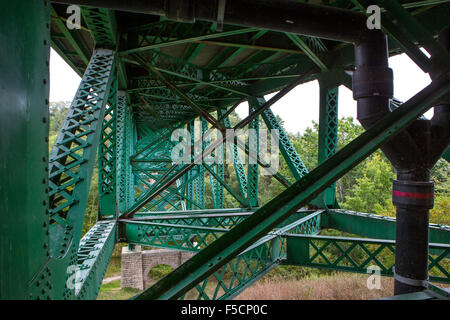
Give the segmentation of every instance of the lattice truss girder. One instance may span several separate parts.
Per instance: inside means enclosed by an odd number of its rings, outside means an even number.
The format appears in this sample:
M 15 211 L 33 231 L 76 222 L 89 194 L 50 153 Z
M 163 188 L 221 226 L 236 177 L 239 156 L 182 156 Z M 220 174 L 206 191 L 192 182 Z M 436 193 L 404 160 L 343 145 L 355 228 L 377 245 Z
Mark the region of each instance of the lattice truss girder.
M 229 299 L 234 297 L 276 266 L 281 264 L 323 268 L 342 271 L 366 273 L 368 267 L 377 267 L 383 276 L 391 276 L 395 252 L 395 241 L 391 239 L 395 236 L 395 219 L 381 216 L 338 210 L 322 211 L 299 211 L 276 228 L 197 285 L 181 297 L 187 299 Z M 200 251 L 254 213 L 250 212 L 233 212 L 204 213 L 204 211 L 175 213 L 168 215 L 147 213 L 132 220 L 122 220 L 126 230 L 127 240 L 131 243 L 195 252 Z M 450 284 L 448 268 L 450 261 L 450 245 L 430 243 L 429 267 L 431 280 Z M 318 235 L 321 229 L 334 228 L 338 226 L 360 235 L 367 228 L 375 229 L 382 228 L 390 236 L 388 240 L 383 239 L 323 236 Z M 437 225 L 430 225 L 430 236 L 432 240 L 442 240 L 450 234 L 450 228 Z
M 196 99 L 197 103 L 207 109 L 214 109 L 218 102 L 232 102 L 239 98 L 251 96 L 248 92 L 249 85 L 248 81 L 268 79 L 287 79 L 297 77 L 305 70 L 304 64 L 305 60 L 294 57 L 288 55 L 275 63 L 250 61 L 248 63 L 230 68 L 208 69 L 197 66 L 186 61 L 155 50 L 150 50 L 140 55 L 147 61 L 150 61 L 157 71 L 162 72 L 168 81 L 179 87 L 191 98 Z M 145 99 L 154 112 L 158 112 L 162 119 L 170 121 L 179 120 L 186 106 L 180 96 L 168 89 L 160 79 L 154 75 L 129 80 L 131 84 L 130 93 L 134 96 L 138 96 Z M 159 106 L 171 103 L 173 110 L 162 112 Z M 144 110 L 140 110 L 140 115 L 145 118 L 146 113 L 151 118 L 150 114 Z M 139 106 L 141 101 L 133 98 L 133 105 Z
M 421 103 L 414 104 L 414 100 L 404 104 L 399 110 L 407 110 L 401 116 L 393 113 L 388 116 L 362 136 L 336 154 L 336 140 L 337 90 L 333 87 L 324 91 L 324 98 L 322 103 L 326 108 L 323 113 L 325 117 L 324 123 L 326 127 L 322 130 L 324 155 L 320 166 L 295 184 L 280 196 L 228 231 L 219 234 L 218 230 L 205 227 L 179 227 L 168 226 L 169 228 L 190 230 L 187 232 L 177 232 L 182 235 L 181 247 L 187 243 L 192 232 L 199 232 L 201 239 L 205 239 L 205 234 L 210 233 L 215 240 L 207 247 L 211 248 L 194 256 L 189 264 L 183 265 L 162 281 L 142 294 L 138 298 L 179 298 L 183 297 L 192 298 L 188 290 L 196 290 L 195 298 L 217 298 L 226 293 L 228 286 L 223 284 L 224 269 L 228 262 L 236 258 L 263 235 L 266 229 L 289 216 L 288 212 L 304 204 L 326 188 L 334 180 L 325 180 L 327 175 L 335 175 L 340 176 L 339 171 L 346 172 L 356 163 L 372 152 L 395 130 L 401 130 L 399 125 L 391 126 L 397 121 L 405 123 L 414 120 L 419 113 Z M 318 264 L 341 270 L 360 272 L 369 260 L 377 265 L 382 265 L 384 274 L 388 274 L 389 264 L 384 264 L 377 255 L 387 249 L 392 254 L 393 250 L 392 243 L 386 243 L 374 241 L 361 242 L 360 239 L 318 238 L 307 238 L 311 246 L 309 257 L 310 261 L 303 263 Z M 439 254 L 430 258 L 434 266 L 447 255 L 447 248 L 438 245 L 430 250 Z M 156 239 L 162 232 L 153 224 L 151 228 L 140 230 L 139 237 L 147 237 Z M 333 246 L 339 253 L 337 261 L 331 261 L 324 252 Z M 366 254 L 363 260 L 356 262 L 352 251 L 357 247 Z M 215 277 L 217 285 L 211 296 L 210 288 L 204 280 Z M 424 95 L 429 94 L 430 100 L 437 97 L 431 93 L 433 85 L 424 91 Z M 299 241 L 293 236 L 284 236 L 282 240 Z M 168 285 L 168 278 L 178 279 L 175 285 Z M 348 247 L 340 244 L 336 245 L 340 241 L 353 243 Z M 288 199 L 296 199 L 289 210 Z M 323 240 L 331 242 L 325 245 L 315 244 Z M 320 186 L 313 184 L 321 179 L 324 183 Z M 253 236 L 244 236 L 251 228 Z M 373 251 L 371 245 L 381 245 Z M 317 263 L 316 258 L 324 259 Z M 162 242 L 159 238 L 155 242 Z M 424 100 L 423 108 L 426 109 Z M 242 251 L 236 248 L 244 248 Z M 245 247 L 240 246 L 246 243 Z M 279 219 L 274 218 L 279 215 Z M 345 263 L 345 267 L 340 266 Z
M 93 167 L 108 98 L 110 94 L 114 76 L 115 66 L 114 51 L 98 48 L 94 53 L 82 79 L 80 85 L 50 154 L 49 173 L 49 196 L 50 226 L 50 253 L 52 258 L 48 264 L 48 269 L 54 270 L 54 283 L 50 297 L 67 299 L 74 298 L 91 298 L 96 296 L 98 292 L 98 285 L 106 269 L 109 258 L 107 251 L 114 247 L 115 237 L 109 235 L 115 223 L 106 229 L 98 225 L 79 243 L 81 235 Z M 105 242 L 101 244 L 102 235 L 106 237 Z M 67 284 L 77 282 L 72 288 Z M 82 269 L 82 277 L 76 272 Z M 98 242 L 93 246 L 91 241 Z M 89 240 L 91 236 L 96 240 Z
M 49 173 L 50 253 L 51 259 L 32 280 L 33 292 L 41 291 L 40 276 L 46 274 L 56 282 L 48 293 L 55 298 L 95 298 L 116 240 L 116 230 L 122 239 L 132 243 L 198 252 L 187 265 L 182 266 L 139 297 L 146 298 L 231 299 L 273 268 L 282 263 L 362 273 L 370 263 L 380 267 L 383 275 L 391 275 L 392 256 L 395 251 L 392 235 L 379 230 L 380 237 L 367 233 L 367 226 L 386 224 L 392 231 L 393 219 L 332 210 L 297 211 L 323 192 L 326 196 L 319 206 L 334 205 L 334 187 L 326 188 L 376 149 L 392 135 L 403 129 L 449 89 L 448 79 L 437 79 L 417 97 L 406 103 L 344 149 L 336 153 L 337 129 L 337 86 L 321 86 L 321 99 L 319 167 L 309 173 L 271 110 L 267 109 L 260 115 L 270 129 L 278 129 L 282 155 L 297 182 L 287 185 L 287 190 L 262 208 L 258 208 L 258 165 L 249 165 L 247 175 L 236 145 L 232 144 L 233 163 L 239 183 L 239 192 L 232 189 L 225 180 L 223 162 L 210 166 L 201 163 L 191 167 L 172 163 L 169 157 L 173 145 L 170 141 L 170 131 L 186 126 L 195 133 L 194 121 L 200 111 L 217 114 L 217 118 L 200 117 L 202 134 L 208 130 L 208 121 L 231 127 L 228 116 L 218 121 L 232 103 L 242 100 L 250 100 L 250 111 L 255 112 L 267 103 L 257 96 L 280 89 L 314 65 L 323 71 L 329 71 L 334 61 L 346 66 L 351 59 L 350 50 L 344 46 L 331 54 L 320 39 L 285 34 L 285 42 L 277 48 L 267 48 L 254 53 L 236 65 L 229 63 L 245 49 L 228 46 L 206 65 L 200 66 L 193 62 L 209 39 L 245 35 L 254 45 L 267 34 L 267 30 L 232 27 L 219 34 L 212 23 L 183 24 L 167 21 L 161 21 L 142 28 L 130 29 L 119 36 L 137 34 L 134 45 L 117 53 L 103 49 L 95 49 L 50 157 Z M 98 48 L 116 48 L 118 38 L 114 11 L 83 8 L 83 18 Z M 430 278 L 449 283 L 449 262 L 448 227 L 431 226 L 430 263 Z M 91 175 L 98 146 L 100 220 L 79 242 Z M 214 208 L 224 207 L 224 188 L 245 208 L 252 207 L 256 212 L 229 211 L 205 213 L 205 174 L 209 175 Z M 409 45 L 415 36 L 403 38 L 391 27 L 390 32 L 410 56 L 416 57 L 423 69 L 431 68 L 432 62 L 425 60 Z M 157 71 L 128 79 L 124 63 L 139 67 L 141 59 L 146 61 Z M 367 239 L 328 237 L 317 235 L 324 228 L 333 228 L 372 238 Z M 186 43 L 186 53 L 179 59 L 162 48 Z M 68 288 L 69 266 L 74 266 L 81 271 L 74 280 L 78 285 L 75 289 Z M 431 52 L 440 52 L 423 37 L 418 43 L 424 43 Z M 259 120 L 256 116 L 248 125 L 255 129 L 259 128 Z M 341 75 L 333 80 L 343 83 L 349 78 Z M 212 141 L 205 141 L 201 146 L 204 151 Z M 135 216 L 116 216 L 136 211 Z M 317 76 L 316 72 L 303 80 L 310 80 Z M 82 56 L 83 49 L 79 47 L 74 49 Z M 201 209 L 197 213 L 185 209 Z M 129 87 L 125 93 L 117 90 Z

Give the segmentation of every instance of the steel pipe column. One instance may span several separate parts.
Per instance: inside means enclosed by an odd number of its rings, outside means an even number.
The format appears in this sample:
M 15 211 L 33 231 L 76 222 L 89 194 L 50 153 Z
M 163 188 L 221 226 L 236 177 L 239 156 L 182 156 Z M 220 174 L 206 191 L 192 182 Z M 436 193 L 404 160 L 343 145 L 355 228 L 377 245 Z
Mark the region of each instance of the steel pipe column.
M 448 126 L 448 108 L 441 107 L 448 102 L 442 101 L 432 121 L 421 118 L 417 119 L 404 131 L 386 143 L 381 148 L 396 169 L 398 177 L 393 186 L 393 202 L 397 209 L 395 273 L 395 294 L 402 294 L 424 290 L 428 276 L 428 231 L 429 211 L 433 206 L 433 182 L 429 181 L 431 169 L 447 147 L 449 141 Z M 364 42 L 357 43 L 355 47 L 356 70 L 353 79 L 353 93 L 358 105 L 358 119 L 367 130 L 377 121 L 390 113 L 389 102 L 393 95 L 393 79 L 392 70 L 388 68 L 387 37 L 379 31 L 372 31 Z

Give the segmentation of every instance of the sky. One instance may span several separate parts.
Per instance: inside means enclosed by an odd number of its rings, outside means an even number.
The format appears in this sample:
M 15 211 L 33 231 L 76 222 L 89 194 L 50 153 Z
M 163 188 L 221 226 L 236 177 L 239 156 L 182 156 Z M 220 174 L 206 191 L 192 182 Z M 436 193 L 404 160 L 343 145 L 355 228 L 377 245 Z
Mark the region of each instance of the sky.
M 294 89 L 274 104 L 271 108 L 275 115 L 280 116 L 284 121 L 284 129 L 289 132 L 294 133 L 303 132 L 307 127 L 311 127 L 313 120 L 318 122 L 319 118 L 319 86 L 316 80 L 299 86 Z M 428 75 L 423 72 L 407 55 L 403 54 L 389 59 L 389 66 L 393 69 L 394 75 L 394 97 L 404 102 L 428 85 L 431 81 Z M 50 63 L 50 102 L 65 101 L 72 101 L 81 79 L 52 48 Z M 338 114 L 339 118 L 351 116 L 356 119 L 356 101 L 353 100 L 352 92 L 341 85 L 339 89 L 339 101 Z M 248 115 L 248 103 L 243 103 L 235 110 L 242 119 Z M 434 111 L 430 110 L 424 115 L 428 118 L 432 117 Z M 274 94 L 265 96 L 266 100 L 270 99 Z

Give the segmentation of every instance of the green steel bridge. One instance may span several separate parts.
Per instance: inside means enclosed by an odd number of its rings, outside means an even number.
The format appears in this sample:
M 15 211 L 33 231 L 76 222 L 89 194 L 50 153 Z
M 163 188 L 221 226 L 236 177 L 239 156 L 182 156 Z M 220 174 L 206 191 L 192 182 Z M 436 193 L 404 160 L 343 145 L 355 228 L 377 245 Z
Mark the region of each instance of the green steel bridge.
M 356 0 L 270 1 L 251 0 L 65 1 L 23 0 L 2 2 L 0 14 L 0 140 L 0 256 L 0 299 L 96 299 L 114 246 L 117 242 L 197 252 L 191 259 L 139 295 L 135 299 L 232 299 L 278 265 L 292 265 L 364 273 L 371 264 L 379 267 L 382 275 L 391 276 L 408 290 L 399 290 L 400 298 L 421 299 L 449 298 L 450 293 L 429 282 L 450 283 L 450 227 L 419 222 L 426 235 L 409 241 L 419 250 L 424 240 L 427 280 L 398 264 L 410 255 L 400 225 L 414 225 L 415 211 L 401 221 L 372 214 L 341 210 L 336 200 L 334 182 L 376 150 L 406 132 L 419 116 L 434 106 L 448 111 L 450 56 L 437 35 L 449 24 L 450 1 L 440 0 Z M 432 75 L 432 83 L 403 104 L 387 93 L 388 70 L 379 78 L 378 66 L 358 65 L 358 55 L 373 44 L 365 21 L 372 14 L 365 9 L 373 3 L 381 8 L 383 34 L 387 35 L 388 56 L 406 53 L 423 71 Z M 318 167 L 307 169 L 270 107 L 299 84 L 315 80 L 320 84 Z M 247 146 L 238 139 L 227 139 L 226 129 L 258 129 L 263 121 L 269 130 L 277 129 L 281 155 L 296 181 L 291 181 L 277 172 L 273 175 L 286 189 L 266 205 L 259 206 L 258 171 L 268 166 L 263 157 L 253 155 L 255 162 L 246 164 L 241 154 L 252 155 Z M 378 95 L 389 99 L 391 109 L 352 142 L 337 152 L 338 118 L 338 88 L 341 84 L 353 90 L 358 103 Z M 49 155 L 49 62 L 50 46 L 83 78 Z M 171 133 L 178 128 L 187 128 L 196 147 L 204 151 L 190 163 L 173 162 Z M 98 161 L 99 211 L 96 225 L 82 237 L 82 228 L 95 161 Z M 249 106 L 249 116 L 232 127 L 229 116 L 240 103 L 247 101 Z M 72 4 L 81 6 L 81 26 L 69 29 L 67 6 Z M 231 150 L 232 165 L 222 162 L 206 164 L 205 156 L 225 153 L 224 144 Z M 196 142 L 198 137 L 215 129 L 225 134 L 221 138 Z M 339 237 L 320 235 L 323 229 L 335 229 L 355 236 Z M 224 175 L 226 165 L 233 166 L 238 188 L 232 188 L 230 178 Z M 224 193 L 235 198 L 240 208 L 224 208 Z M 435 154 L 450 159 L 447 139 Z M 397 195 L 428 195 L 425 191 L 398 191 Z M 205 191 L 212 193 L 213 209 L 205 205 Z M 422 235 L 411 227 L 405 237 Z M 263 95 L 277 92 L 268 102 Z M 448 122 L 439 128 L 448 131 Z M 379 259 L 382 254 L 393 259 Z

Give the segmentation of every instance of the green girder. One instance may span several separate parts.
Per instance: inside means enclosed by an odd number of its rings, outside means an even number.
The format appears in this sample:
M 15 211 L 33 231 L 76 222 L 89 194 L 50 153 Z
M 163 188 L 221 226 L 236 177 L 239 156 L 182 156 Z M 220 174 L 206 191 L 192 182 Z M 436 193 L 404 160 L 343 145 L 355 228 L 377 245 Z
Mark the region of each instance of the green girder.
M 77 268 L 79 269 L 79 274 L 76 275 L 75 280 L 79 286 L 78 290 L 76 286 L 77 299 L 87 299 L 91 300 L 96 299 L 106 271 L 108 264 L 116 243 L 116 221 L 98 221 L 86 234 L 80 241 L 78 252 Z
M 338 117 L 338 99 L 339 87 L 335 85 L 331 85 L 326 81 L 320 81 L 320 99 L 319 122 L 319 134 L 318 157 L 318 163 L 321 164 L 337 152 Z M 332 207 L 336 206 L 336 184 L 334 183 L 325 190 L 315 201 L 323 204 L 323 205 Z
M 247 187 L 249 206 L 252 207 L 258 207 L 258 179 L 259 175 L 258 164 L 254 163 L 252 165 L 252 159 L 248 159 L 247 174 Z M 249 130 L 253 130 L 254 134 L 249 134 L 248 138 L 248 142 L 250 154 L 253 154 L 253 157 L 259 157 L 259 125 L 259 116 L 249 123 Z M 248 100 L 249 110 L 249 114 L 254 112 L 257 109 L 264 103 L 264 99 L 258 98 L 253 97 Z
M 227 147 L 232 149 L 233 162 L 235 170 L 236 176 L 238 180 L 239 187 L 242 199 L 247 199 L 248 193 L 247 178 L 245 170 L 237 144 L 227 143 Z M 228 128 L 231 128 L 231 123 L 228 115 L 223 121 L 224 125 Z M 221 112 L 220 116 L 224 115 L 224 112 Z
M 288 252 L 285 264 L 336 270 L 341 271 L 367 273 L 368 266 L 374 266 L 380 269 L 380 275 L 389 276 L 393 276 L 393 270 L 395 254 L 395 240 L 389 240 L 367 239 L 322 236 L 286 235 Z M 430 243 L 429 248 L 430 252 L 429 257 L 429 275 L 430 281 L 435 281 L 445 283 L 450 283 L 450 275 L 448 267 L 450 262 L 450 245 L 446 244 L 438 244 Z
M 117 168 L 116 168 L 118 156 L 117 129 L 117 78 L 115 75 L 111 87 L 111 91 L 106 108 L 103 122 L 99 148 L 98 151 L 98 167 L 99 207 L 99 212 L 100 216 L 111 216 L 115 214 L 117 201 Z
M 436 80 L 418 94 L 381 120 L 360 136 L 312 171 L 304 178 L 294 184 L 281 194 L 234 228 L 212 243 L 205 249 L 160 281 L 136 297 L 140 299 L 174 299 L 182 297 L 185 293 L 194 288 L 241 252 L 260 239 L 276 225 L 287 218 L 297 209 L 306 204 L 340 177 L 372 153 L 392 135 L 399 132 L 420 115 L 428 110 L 434 101 L 446 93 L 450 88 L 449 79 L 441 78 Z
M 347 146 L 337 152 L 338 122 L 338 86 L 352 87 L 349 72 L 354 66 L 354 51 L 350 44 L 269 30 L 226 25 L 221 33 L 212 22 L 183 23 L 144 14 L 137 19 L 130 13 L 92 7 L 82 7 L 82 29 L 68 30 L 63 5 L 46 1 L 24 0 L 6 2 L 0 13 L 2 29 L 9 30 L 0 49 L 0 68 L 5 74 L 0 78 L 2 142 L 0 191 L 5 192 L 0 204 L 2 214 L 0 299 L 96 299 L 112 253 L 117 242 L 188 251 L 196 253 L 189 261 L 135 298 L 140 299 L 232 299 L 278 265 L 291 265 L 363 273 L 372 265 L 379 267 L 382 275 L 393 276 L 396 219 L 340 209 L 335 196 L 335 182 L 390 138 L 408 126 L 449 90 L 450 55 L 435 41 L 436 35 L 448 22 L 449 0 L 403 1 L 384 0 L 320 1 L 325 5 L 364 12 L 368 4 L 379 4 L 383 10 L 383 31 L 389 35 L 389 55 L 407 53 L 424 72 L 443 71 L 429 86 L 405 103 L 392 99 L 392 112 Z M 279 174 L 274 176 L 288 189 L 260 208 L 258 202 L 259 166 L 268 166 L 258 152 L 249 157 L 259 162 L 244 165 L 238 148 L 247 154 L 260 143 L 257 137 L 251 136 L 245 147 L 240 140 L 227 141 L 212 152 L 215 157 L 226 153 L 225 146 L 231 151 L 237 184 L 231 184 L 226 162 L 208 164 L 203 159 L 193 165 L 173 163 L 170 156 L 175 143 L 170 140 L 173 129 L 188 128 L 193 143 L 211 127 L 232 128 L 229 116 L 239 103 L 248 101 L 250 114 L 265 105 L 264 95 L 288 88 L 291 82 L 306 74 L 301 83 L 318 79 L 320 86 L 318 167 L 309 172 L 270 107 L 260 114 L 268 129 L 277 129 L 281 153 L 295 181 L 288 181 Z M 82 79 L 51 152 L 48 157 L 48 72 L 50 44 Z M 450 283 L 450 226 L 429 225 L 429 273 L 431 281 Z M 82 237 L 84 218 L 97 151 L 98 159 L 99 214 L 97 223 Z M 427 291 L 404 298 L 428 299 L 450 297 L 445 291 L 431 284 Z M 225 190 L 236 200 L 240 208 L 226 210 Z M 351 234 L 341 237 L 319 235 L 327 228 Z M 206 172 L 209 176 L 213 210 L 206 202 Z M 259 116 L 245 125 L 250 129 L 260 130 Z M 214 140 L 199 141 L 197 148 L 205 151 Z M 434 56 L 430 59 L 419 47 L 423 47 Z M 449 161 L 449 149 L 442 156 Z M 314 210 L 300 209 L 312 205 Z
M 77 242 L 80 236 L 88 195 L 89 188 L 96 152 L 95 147 L 98 143 L 101 127 L 100 119 L 103 119 L 113 76 L 114 64 L 114 51 L 99 49 L 93 55 L 60 131 L 50 154 L 49 167 L 49 209 L 51 222 L 50 231 L 52 238 L 50 247 L 51 255 L 56 258 L 64 257 L 72 246 L 76 248 L 76 244 L 70 245 L 73 241 Z
M 282 236 L 285 234 L 315 234 L 319 232 L 320 228 L 320 211 L 297 220 L 280 228 L 276 229 L 265 236 L 223 266 L 203 281 L 199 283 L 190 291 L 183 295 L 182 299 L 193 298 L 200 300 L 216 300 L 231 299 L 236 296 L 276 266 L 280 264 L 282 260 L 286 258 L 287 249 L 286 242 Z

